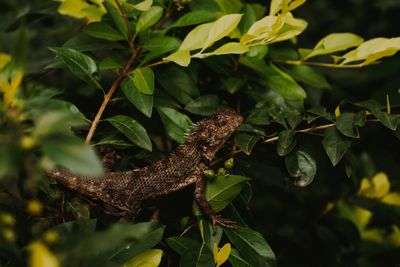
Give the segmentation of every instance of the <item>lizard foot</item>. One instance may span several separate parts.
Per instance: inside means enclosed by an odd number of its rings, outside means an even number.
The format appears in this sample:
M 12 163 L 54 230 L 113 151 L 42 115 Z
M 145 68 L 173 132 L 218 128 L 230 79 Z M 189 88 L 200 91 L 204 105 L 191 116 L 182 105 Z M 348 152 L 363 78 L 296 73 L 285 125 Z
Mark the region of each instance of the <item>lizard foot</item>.
M 216 233 L 216 225 L 219 225 L 223 227 L 230 228 L 234 228 L 237 223 L 236 221 L 220 217 L 222 216 L 220 215 L 215 215 L 211 217 L 213 228 L 214 233 Z

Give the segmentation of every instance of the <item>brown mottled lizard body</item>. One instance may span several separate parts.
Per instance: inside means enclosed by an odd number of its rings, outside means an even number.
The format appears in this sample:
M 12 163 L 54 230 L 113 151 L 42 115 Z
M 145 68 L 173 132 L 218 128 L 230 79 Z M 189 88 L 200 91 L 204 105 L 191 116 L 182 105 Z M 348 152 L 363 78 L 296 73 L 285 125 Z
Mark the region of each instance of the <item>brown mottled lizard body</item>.
M 124 212 L 126 217 L 133 217 L 138 211 L 141 201 L 159 196 L 166 195 L 183 188 L 196 182 L 195 199 L 204 212 L 209 216 L 214 226 L 218 224 L 228 227 L 231 222 L 216 215 L 212 208 L 205 198 L 204 193 L 206 182 L 203 171 L 207 169 L 209 164 L 214 157 L 216 153 L 239 126 L 243 120 L 242 116 L 230 109 L 226 109 L 197 123 L 188 135 L 184 143 L 177 148 L 175 152 L 171 154 L 166 158 L 147 167 L 131 171 L 113 172 L 106 172 L 103 177 L 86 177 L 73 174 L 65 170 L 57 169 L 48 171 L 48 175 L 58 182 L 84 196 L 95 198 Z

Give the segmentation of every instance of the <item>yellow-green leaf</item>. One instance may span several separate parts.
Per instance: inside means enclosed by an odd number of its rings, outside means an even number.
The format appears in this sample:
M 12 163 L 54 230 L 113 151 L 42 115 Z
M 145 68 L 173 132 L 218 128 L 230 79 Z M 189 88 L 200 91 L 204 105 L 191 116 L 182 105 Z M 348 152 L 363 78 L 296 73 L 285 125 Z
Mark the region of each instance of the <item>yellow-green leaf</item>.
M 363 42 L 363 38 L 357 35 L 350 33 L 332 33 L 321 39 L 313 49 L 313 51 L 307 55 L 304 59 L 308 59 L 315 56 L 328 54 L 349 49 L 349 48 L 357 46 Z
M 214 23 L 206 23 L 198 26 L 193 29 L 193 30 L 189 32 L 183 41 L 179 49 L 180 50 L 194 50 L 199 49 L 203 47 L 206 41 L 210 31 L 213 24 Z
M 218 259 L 218 247 L 217 243 L 214 243 L 213 248 L 214 263 L 216 264 Z
M 392 205 L 400 206 L 400 193 L 397 193 L 393 192 L 395 193 L 389 193 L 387 194 L 382 198 L 382 202 L 387 204 Z
M 282 5 L 284 0 L 272 0 L 270 4 L 270 10 L 269 15 L 271 16 L 275 15 L 282 9 Z
M 145 11 L 149 10 L 153 3 L 153 0 L 145 0 L 135 5 L 133 5 L 134 8 L 141 11 Z
M 58 267 L 60 266 L 58 261 L 55 255 L 50 251 L 48 249 L 43 243 L 39 242 L 33 242 L 28 246 L 29 256 L 29 266 L 32 267 Z
M 162 59 L 165 61 L 170 61 L 174 62 L 179 65 L 185 67 L 189 65 L 191 60 L 189 50 L 179 50 L 174 53 Z
M 71 16 L 77 18 L 87 18 L 91 21 L 100 21 L 103 14 L 105 14 L 106 10 L 102 3 L 102 0 L 92 0 L 90 4 L 88 1 L 80 0 L 59 0 L 61 4 L 58 9 L 58 12 L 63 15 Z
M 335 109 L 335 117 L 337 118 L 341 115 L 340 106 L 337 106 Z
M 216 267 L 218 267 L 222 265 L 229 257 L 231 251 L 231 247 L 230 243 L 227 243 L 219 250 L 216 262 Z
M 0 52 L 0 70 L 5 66 L 11 61 L 11 56 L 8 54 Z
M 137 255 L 127 262 L 123 264 L 123 267 L 156 267 L 160 264 L 163 253 L 164 252 L 160 249 L 149 249 Z
M 356 61 L 366 60 L 361 64 L 366 65 L 370 64 L 381 58 L 394 55 L 400 50 L 400 37 L 395 38 L 375 38 L 367 41 L 361 44 L 355 49 L 345 54 L 343 57 L 345 60 L 340 64 L 345 64 Z
M 202 48 L 202 51 L 209 47 L 215 42 L 230 34 L 237 26 L 239 23 L 243 14 L 230 14 L 223 16 L 214 22 L 213 22 L 208 35 L 205 43 Z
M 372 179 L 372 183 L 374 187 L 374 196 L 372 196 L 376 198 L 380 198 L 382 197 L 388 193 L 390 189 L 390 183 L 386 174 L 382 172 L 378 172 Z
M 214 55 L 233 54 L 242 54 L 248 52 L 249 50 L 248 46 L 240 43 L 234 42 L 230 42 L 225 44 L 213 51 L 214 52 L 209 53 L 210 55 Z
M 386 105 L 387 113 L 390 114 L 391 114 L 391 109 L 389 95 L 386 95 Z

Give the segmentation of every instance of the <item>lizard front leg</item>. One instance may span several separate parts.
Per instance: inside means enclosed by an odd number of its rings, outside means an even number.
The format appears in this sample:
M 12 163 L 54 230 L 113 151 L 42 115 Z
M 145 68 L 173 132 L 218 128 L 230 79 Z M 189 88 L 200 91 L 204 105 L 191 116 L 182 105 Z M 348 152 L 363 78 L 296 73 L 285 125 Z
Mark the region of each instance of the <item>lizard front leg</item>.
M 210 204 L 205 197 L 205 191 L 207 182 L 206 178 L 202 172 L 207 168 L 204 164 L 194 173 L 197 177 L 194 196 L 197 203 L 204 213 L 208 216 L 212 223 L 214 232 L 216 229 L 216 225 L 220 225 L 229 228 L 233 228 L 236 223 L 235 221 L 227 219 L 221 217 L 221 215 L 217 215 Z

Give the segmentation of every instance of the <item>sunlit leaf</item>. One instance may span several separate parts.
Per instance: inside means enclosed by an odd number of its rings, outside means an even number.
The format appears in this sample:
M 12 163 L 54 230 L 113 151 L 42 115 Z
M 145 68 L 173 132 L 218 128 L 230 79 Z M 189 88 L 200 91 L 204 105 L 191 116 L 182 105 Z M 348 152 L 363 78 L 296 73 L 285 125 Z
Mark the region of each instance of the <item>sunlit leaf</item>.
M 234 54 L 242 54 L 248 52 L 249 50 L 248 46 L 244 45 L 240 43 L 234 42 L 230 42 L 225 44 L 213 51 L 206 54 L 215 55 Z
M 160 249 L 151 249 L 141 253 L 122 265 L 124 267 L 156 267 L 160 264 L 163 253 L 164 252 Z
M 62 0 L 60 5 L 57 11 L 61 14 L 71 16 L 77 18 L 87 18 L 92 21 L 99 21 L 106 12 L 106 10 L 103 5 L 101 0 L 93 0 L 92 3 L 82 0 Z
M 191 59 L 189 50 L 179 50 L 175 52 L 164 58 L 162 59 L 165 61 L 171 61 L 181 66 L 186 67 L 190 64 Z
M 153 0 L 145 0 L 137 4 L 133 5 L 134 8 L 141 11 L 148 11 L 151 7 L 153 3 Z
M 188 51 L 199 49 L 203 47 L 206 41 L 210 31 L 213 25 L 213 23 L 206 23 L 200 25 L 196 27 L 187 34 L 180 47 L 179 50 L 190 50 Z
M 32 267 L 59 267 L 60 265 L 55 255 L 41 242 L 33 242 L 28 246 L 29 256 L 29 266 Z
M 108 121 L 122 133 L 132 142 L 140 147 L 150 151 L 152 150 L 152 146 L 151 141 L 149 137 L 145 128 L 138 122 L 132 118 L 128 116 L 124 115 L 117 115 L 106 120 Z
M 392 192 L 387 194 L 382 198 L 382 202 L 387 204 L 392 205 L 400 206 L 400 193 Z
M 11 56 L 8 54 L 1 52 L 0 53 L 0 70 L 5 66 L 11 61 Z

